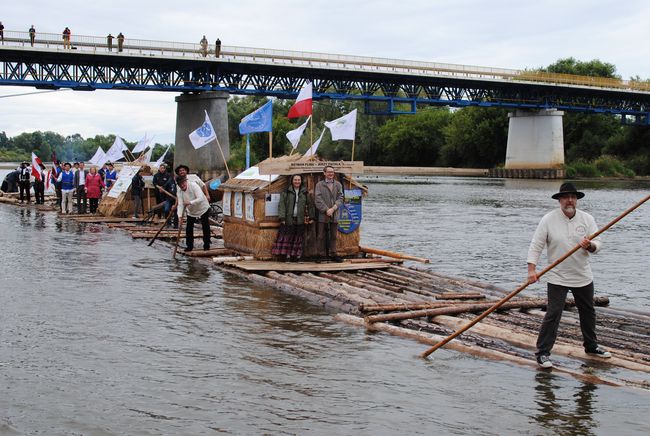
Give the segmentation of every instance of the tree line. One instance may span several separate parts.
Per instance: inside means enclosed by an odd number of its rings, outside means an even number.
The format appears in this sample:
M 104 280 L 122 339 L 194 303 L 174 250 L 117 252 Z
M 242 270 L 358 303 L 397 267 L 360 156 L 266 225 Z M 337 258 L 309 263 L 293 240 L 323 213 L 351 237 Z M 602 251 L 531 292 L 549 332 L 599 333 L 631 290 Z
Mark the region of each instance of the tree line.
M 360 101 L 316 100 L 313 106 L 313 137 L 308 126 L 299 144 L 297 152 L 304 153 L 319 136 L 324 127 L 322 122 L 333 120 L 357 108 L 358 112 L 355 151 L 355 159 L 364 161 L 366 165 L 414 166 L 440 166 L 486 168 L 502 165 L 505 159 L 508 129 L 508 109 L 473 107 L 454 109 L 443 107 L 419 107 L 415 115 L 364 115 L 364 103 Z M 624 125 L 618 116 L 566 112 L 563 119 L 566 168 L 569 176 L 618 175 L 650 175 L 650 126 Z M 9 138 L 0 132 L 0 160 L 20 160 L 28 157 L 33 149 L 41 157 L 49 157 L 53 149 L 61 159 L 90 158 L 100 144 L 106 151 L 115 138 L 111 135 L 84 139 L 79 134 L 65 137 L 53 132 L 32 132 Z M 245 137 L 239 134 L 238 127 L 242 118 L 265 103 L 267 98 L 253 96 L 235 97 L 228 101 L 230 152 L 229 166 L 236 169 L 243 169 L 245 161 Z M 296 128 L 305 119 L 289 120 L 286 116 L 293 100 L 275 100 L 273 111 L 273 156 L 291 153 L 291 145 L 286 138 L 286 133 Z M 618 78 L 615 65 L 597 60 L 583 62 L 568 57 L 538 71 L 614 78 Z M 330 134 L 326 132 L 319 148 L 319 155 L 332 160 L 351 159 L 352 141 L 332 141 Z M 268 157 L 268 133 L 257 133 L 250 136 L 252 164 Z M 163 153 L 165 146 L 154 151 L 154 158 Z

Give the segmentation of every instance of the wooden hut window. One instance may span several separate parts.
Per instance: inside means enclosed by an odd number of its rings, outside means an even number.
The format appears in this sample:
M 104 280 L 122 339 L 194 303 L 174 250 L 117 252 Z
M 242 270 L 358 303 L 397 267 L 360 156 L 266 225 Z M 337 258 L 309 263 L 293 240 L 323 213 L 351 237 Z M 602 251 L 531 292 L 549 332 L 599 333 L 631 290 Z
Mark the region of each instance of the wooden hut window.
M 237 218 L 241 219 L 243 216 L 243 197 L 241 192 L 235 192 L 234 195 L 234 217 Z

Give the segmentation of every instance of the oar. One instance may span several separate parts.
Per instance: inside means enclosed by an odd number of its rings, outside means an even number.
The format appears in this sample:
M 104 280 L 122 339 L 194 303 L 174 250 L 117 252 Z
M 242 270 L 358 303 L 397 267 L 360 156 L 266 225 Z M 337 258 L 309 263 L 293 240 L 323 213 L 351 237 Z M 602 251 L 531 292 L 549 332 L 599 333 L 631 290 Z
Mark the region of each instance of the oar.
M 435 351 L 463 333 L 468 330 L 483 319 L 496 310 L 533 282 L 527 281 L 509 294 L 496 303 L 490 308 L 449 336 L 420 355 L 425 358 Z M 588 237 L 589 240 L 592 240 L 607 230 L 634 210 L 650 199 L 650 194 L 643 199 L 625 211 L 620 215 L 598 231 Z M 572 255 L 582 247 L 578 244 L 538 274 L 537 275 L 538 279 Z
M 157 232 L 150 241 L 148 245 L 150 247 L 167 224 L 168 223 L 170 219 L 176 211 L 173 207 L 166 218 L 166 219 L 160 227 Z
M 180 236 L 182 230 L 184 218 L 184 214 L 183 214 L 180 219 L 179 222 L 179 226 L 175 244 L 173 252 L 173 258 L 174 260 L 177 252 Z

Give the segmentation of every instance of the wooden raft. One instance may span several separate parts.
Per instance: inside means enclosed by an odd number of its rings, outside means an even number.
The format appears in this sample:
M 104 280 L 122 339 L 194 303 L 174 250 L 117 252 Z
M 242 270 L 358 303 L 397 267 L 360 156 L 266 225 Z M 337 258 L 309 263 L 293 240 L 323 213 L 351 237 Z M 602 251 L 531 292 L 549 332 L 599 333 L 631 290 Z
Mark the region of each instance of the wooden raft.
M 282 262 L 251 260 L 244 260 L 242 261 L 234 261 L 224 262 L 224 265 L 236 268 L 244 271 L 257 272 L 263 271 L 284 272 L 329 272 L 385 269 L 389 267 L 391 263 L 365 262 L 343 262 L 339 263 L 333 262 L 322 263 L 310 262 Z

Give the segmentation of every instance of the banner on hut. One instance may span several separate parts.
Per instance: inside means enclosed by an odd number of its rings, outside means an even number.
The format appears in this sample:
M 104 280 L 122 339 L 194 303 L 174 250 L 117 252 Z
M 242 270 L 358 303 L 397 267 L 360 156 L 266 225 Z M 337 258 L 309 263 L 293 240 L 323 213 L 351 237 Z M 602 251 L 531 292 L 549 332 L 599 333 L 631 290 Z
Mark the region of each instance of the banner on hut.
M 354 232 L 359 228 L 362 218 L 362 189 L 351 189 L 349 190 L 345 190 L 345 200 L 343 206 L 339 211 L 338 231 L 347 234 Z
M 260 175 L 267 175 L 271 174 L 278 175 L 288 175 L 308 173 L 322 173 L 325 166 L 332 166 L 337 173 L 354 174 L 364 174 L 364 165 L 363 161 L 311 161 L 307 160 L 293 161 L 286 161 L 279 159 L 276 160 L 270 159 L 258 164 Z
M 118 175 L 118 179 L 111 188 L 107 195 L 108 197 L 115 198 L 119 197 L 120 194 L 126 192 L 131 185 L 132 179 L 135 175 L 141 168 L 138 166 L 132 166 L 124 165 Z

